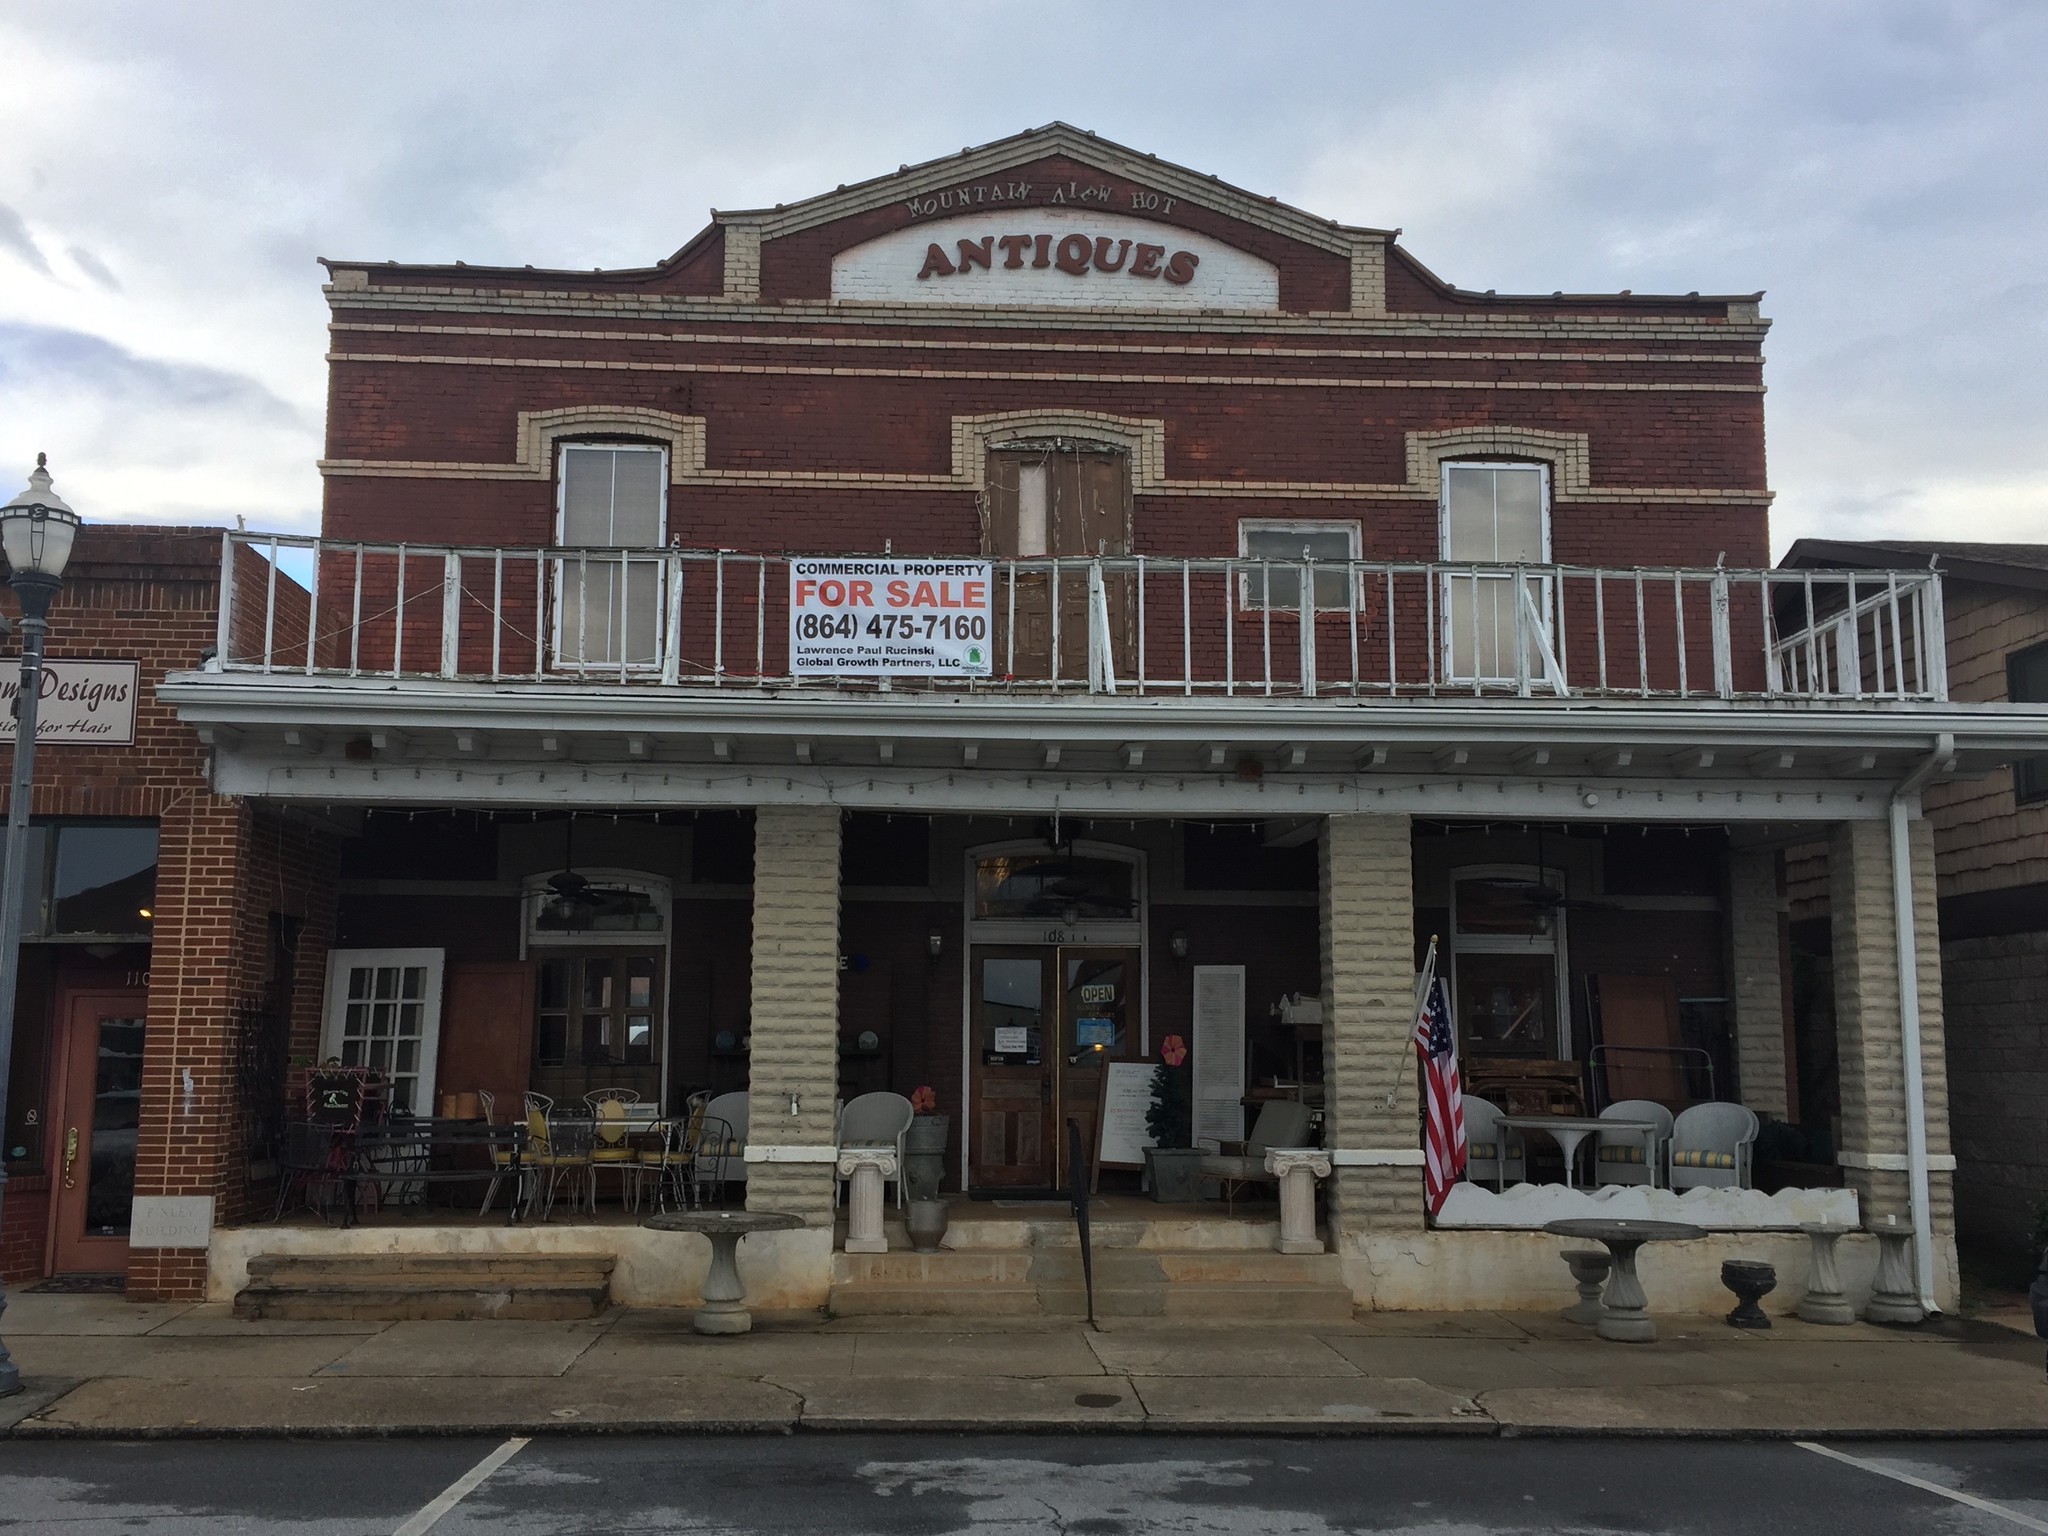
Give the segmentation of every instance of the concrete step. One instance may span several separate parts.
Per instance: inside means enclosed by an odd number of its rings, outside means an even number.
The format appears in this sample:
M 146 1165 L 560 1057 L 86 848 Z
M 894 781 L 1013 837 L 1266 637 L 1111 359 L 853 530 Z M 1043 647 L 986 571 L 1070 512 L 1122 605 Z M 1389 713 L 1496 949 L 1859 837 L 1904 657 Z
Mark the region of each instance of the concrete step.
M 606 1308 L 613 1261 L 609 1255 L 502 1254 L 498 1255 L 417 1254 L 319 1255 L 274 1254 L 251 1257 L 250 1282 L 235 1298 L 234 1311 L 239 1317 L 308 1320 L 518 1319 L 523 1320 L 568 1320 L 596 1316 Z
M 1140 1248 L 1187 1250 L 1271 1250 L 1279 1234 L 1278 1220 L 1229 1216 L 1218 1210 L 1213 1214 L 1184 1207 L 1160 1206 L 1160 1216 L 1096 1218 L 1091 1221 L 1091 1247 L 1098 1252 L 1111 1249 Z M 945 1243 L 953 1251 L 1031 1248 L 1078 1248 L 1078 1232 L 1072 1216 L 1061 1209 L 1025 1219 L 986 1213 L 979 1202 L 953 1200 Z M 890 1221 L 892 1242 L 904 1234 L 900 1219 Z
M 1157 1317 L 1222 1320 L 1332 1322 L 1350 1320 L 1355 1305 L 1335 1254 L 1287 1255 L 1270 1252 L 1121 1249 L 1094 1254 L 1095 1308 L 1097 1317 Z M 1087 1309 L 1077 1249 L 1002 1252 L 837 1254 L 828 1308 L 839 1315 L 1080 1317 Z

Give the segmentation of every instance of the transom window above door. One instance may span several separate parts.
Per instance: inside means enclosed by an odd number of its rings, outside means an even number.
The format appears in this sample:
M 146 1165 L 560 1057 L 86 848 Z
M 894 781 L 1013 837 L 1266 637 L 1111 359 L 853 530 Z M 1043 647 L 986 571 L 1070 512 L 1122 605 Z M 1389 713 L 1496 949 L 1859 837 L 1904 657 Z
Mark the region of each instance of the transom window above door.
M 558 450 L 557 545 L 584 552 L 555 561 L 554 645 L 557 666 L 569 670 L 655 667 L 660 663 L 665 591 L 664 561 L 658 553 L 666 543 L 667 449 L 645 444 L 562 444 Z

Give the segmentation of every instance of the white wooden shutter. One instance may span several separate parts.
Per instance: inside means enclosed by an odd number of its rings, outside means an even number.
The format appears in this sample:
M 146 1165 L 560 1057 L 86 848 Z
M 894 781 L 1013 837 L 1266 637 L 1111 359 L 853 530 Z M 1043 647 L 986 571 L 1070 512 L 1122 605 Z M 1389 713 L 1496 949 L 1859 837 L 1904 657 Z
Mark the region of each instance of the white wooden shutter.
M 1193 1087 L 1194 1138 L 1198 1143 L 1242 1140 L 1244 1136 L 1242 1098 L 1245 1090 L 1246 1020 L 1246 968 L 1241 966 L 1196 966 L 1193 971 L 1192 1047 L 1194 1064 Z

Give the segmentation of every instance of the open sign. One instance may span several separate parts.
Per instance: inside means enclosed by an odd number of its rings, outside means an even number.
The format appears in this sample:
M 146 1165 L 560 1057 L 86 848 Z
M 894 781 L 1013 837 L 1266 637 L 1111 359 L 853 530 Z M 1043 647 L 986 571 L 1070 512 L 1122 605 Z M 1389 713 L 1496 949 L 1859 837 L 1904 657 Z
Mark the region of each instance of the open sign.
M 991 675 L 991 566 L 987 561 L 908 560 L 849 557 L 793 560 L 790 566 L 791 671 L 793 675 L 917 675 L 985 677 Z

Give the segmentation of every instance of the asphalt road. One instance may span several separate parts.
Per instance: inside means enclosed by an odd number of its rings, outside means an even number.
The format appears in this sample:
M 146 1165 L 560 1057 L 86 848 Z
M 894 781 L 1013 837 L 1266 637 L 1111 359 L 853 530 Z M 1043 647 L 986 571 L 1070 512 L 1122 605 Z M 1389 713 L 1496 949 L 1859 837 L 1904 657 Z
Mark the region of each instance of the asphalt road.
M 440 1440 L 89 1442 L 0 1441 L 0 1532 L 103 1533 L 381 1533 L 385 1536 L 611 1532 L 998 1533 L 1002 1536 L 1269 1533 L 1399 1532 L 1422 1536 L 1536 1532 L 1723 1533 L 1758 1532 L 2048 1533 L 2048 1441 L 1848 1442 L 1826 1447 L 1858 1465 L 1792 1443 L 1452 1439 L 839 1436 L 772 1438 L 577 1437 L 523 1442 Z M 1964 1503 L 1900 1476 L 1981 1501 Z

